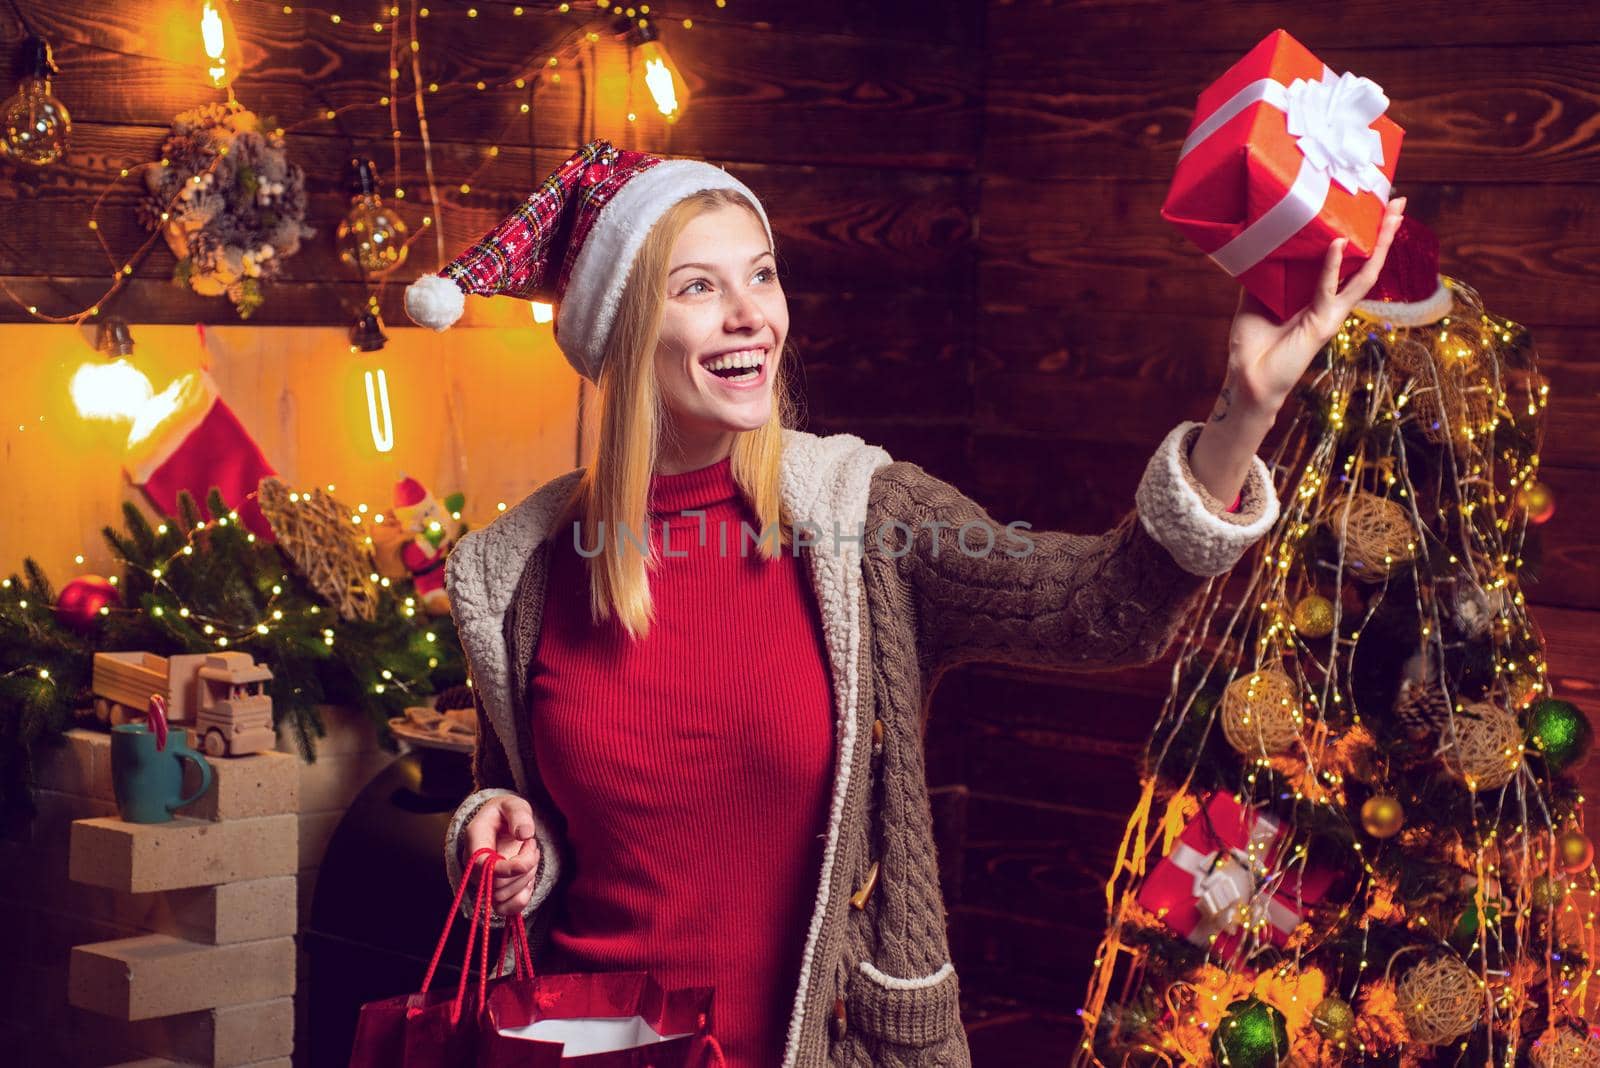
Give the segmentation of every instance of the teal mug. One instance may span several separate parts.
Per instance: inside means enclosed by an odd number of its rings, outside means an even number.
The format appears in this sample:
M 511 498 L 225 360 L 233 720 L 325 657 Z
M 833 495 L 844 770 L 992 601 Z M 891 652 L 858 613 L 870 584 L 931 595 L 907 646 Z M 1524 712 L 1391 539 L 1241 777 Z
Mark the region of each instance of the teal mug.
M 206 793 L 212 783 L 212 770 L 205 758 L 189 747 L 185 733 L 175 729 L 168 737 L 165 749 L 158 751 L 156 737 L 144 723 L 114 726 L 111 738 L 111 761 L 114 792 L 122 819 L 135 823 L 158 823 L 172 820 L 175 810 L 193 803 Z M 184 760 L 194 761 L 200 773 L 200 785 L 192 795 L 185 797 L 182 792 Z

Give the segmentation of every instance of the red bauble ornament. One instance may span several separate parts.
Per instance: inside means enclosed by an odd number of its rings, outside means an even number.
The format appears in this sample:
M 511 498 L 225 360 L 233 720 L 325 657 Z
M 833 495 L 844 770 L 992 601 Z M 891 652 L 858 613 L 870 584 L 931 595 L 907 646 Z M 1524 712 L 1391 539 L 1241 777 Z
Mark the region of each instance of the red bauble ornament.
M 64 625 L 79 631 L 91 630 L 99 621 L 101 608 L 119 605 L 120 599 L 116 587 L 106 578 L 95 575 L 83 575 L 70 581 L 60 592 L 55 608 L 57 619 Z

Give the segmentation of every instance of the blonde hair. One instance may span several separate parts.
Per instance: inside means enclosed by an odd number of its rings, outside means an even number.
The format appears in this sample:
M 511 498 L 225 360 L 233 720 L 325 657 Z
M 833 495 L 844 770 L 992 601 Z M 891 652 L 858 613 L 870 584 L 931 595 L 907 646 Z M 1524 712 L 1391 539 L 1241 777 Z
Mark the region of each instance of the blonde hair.
M 597 390 L 601 416 L 596 454 L 566 502 L 556 528 L 562 532 L 577 522 L 579 542 L 587 556 L 592 618 L 598 625 L 614 614 L 635 641 L 647 636 L 654 613 L 647 575 L 659 562 L 647 533 L 648 488 L 658 462 L 660 437 L 671 429 L 657 382 L 654 357 L 659 337 L 671 251 L 688 223 L 703 213 L 727 206 L 741 206 L 760 222 L 753 205 L 737 191 L 718 189 L 693 193 L 666 211 L 647 235 L 631 267 L 611 334 L 607 340 Z M 796 409 L 788 387 L 788 341 L 776 358 L 772 416 L 764 426 L 736 434 L 731 455 L 731 474 L 756 516 L 758 533 L 777 527 L 777 544 L 764 535 L 755 542 L 763 559 L 777 558 L 790 543 L 791 519 L 782 505 L 779 488 L 783 428 L 791 425 Z

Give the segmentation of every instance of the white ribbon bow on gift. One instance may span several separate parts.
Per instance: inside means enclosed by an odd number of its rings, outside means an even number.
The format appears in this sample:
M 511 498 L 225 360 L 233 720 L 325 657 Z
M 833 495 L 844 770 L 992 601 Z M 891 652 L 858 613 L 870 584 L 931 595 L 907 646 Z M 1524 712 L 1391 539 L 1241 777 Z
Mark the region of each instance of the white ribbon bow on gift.
M 1266 855 L 1278 837 L 1279 825 L 1272 817 L 1259 816 L 1252 827 L 1249 849 L 1232 848 L 1204 853 L 1180 841 L 1167 858 L 1181 870 L 1193 876 L 1191 893 L 1202 918 L 1186 936 L 1192 944 L 1207 948 L 1214 937 L 1235 932 L 1247 923 L 1252 929 L 1265 922 L 1285 933 L 1292 931 L 1299 920 L 1291 909 L 1276 900 L 1264 885 L 1270 874 L 1265 864 Z
M 1265 103 L 1285 113 L 1286 127 L 1302 155 L 1299 172 L 1284 198 L 1209 256 L 1235 277 L 1254 267 L 1316 217 L 1324 206 L 1333 180 L 1354 195 L 1369 191 L 1387 202 L 1391 185 L 1380 169 L 1384 161 L 1381 135 L 1370 125 L 1387 110 L 1388 98 L 1374 81 L 1348 73 L 1336 76 L 1325 66 L 1320 81 L 1297 79 L 1287 85 L 1270 78 L 1258 79 L 1238 91 L 1189 133 L 1180 152 L 1180 160 L 1238 114 L 1257 103 Z

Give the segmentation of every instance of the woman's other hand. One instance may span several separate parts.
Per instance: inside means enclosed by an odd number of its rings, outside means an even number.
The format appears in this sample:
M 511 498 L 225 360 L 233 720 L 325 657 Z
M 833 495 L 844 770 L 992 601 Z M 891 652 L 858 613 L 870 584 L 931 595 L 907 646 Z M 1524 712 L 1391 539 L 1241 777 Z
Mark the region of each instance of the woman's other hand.
M 502 916 L 520 915 L 531 900 L 541 854 L 535 838 L 535 821 L 531 806 L 526 799 L 514 795 L 494 797 L 474 815 L 465 828 L 463 853 L 470 858 L 479 849 L 492 848 L 503 858 L 494 865 L 493 874 L 492 900 L 495 913 Z

